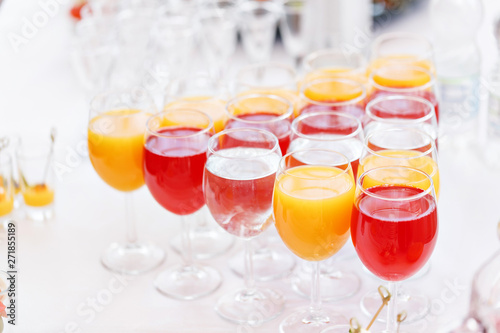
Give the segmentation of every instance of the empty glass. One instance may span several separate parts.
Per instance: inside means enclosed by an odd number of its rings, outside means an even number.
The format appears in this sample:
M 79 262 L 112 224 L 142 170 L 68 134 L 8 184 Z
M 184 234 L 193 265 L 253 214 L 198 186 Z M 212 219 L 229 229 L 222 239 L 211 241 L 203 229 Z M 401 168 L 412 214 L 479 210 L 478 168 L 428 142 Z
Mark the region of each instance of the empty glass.
M 239 13 L 240 31 L 244 50 L 251 63 L 268 61 L 271 57 L 273 47 L 276 35 L 276 28 L 281 15 L 281 8 L 277 3 L 270 1 L 249 0 L 242 3 L 239 8 Z
M 291 56 L 294 60 L 295 67 L 299 68 L 303 57 L 306 53 L 308 48 L 309 35 L 309 31 L 306 30 L 308 26 L 306 20 L 307 1 L 303 0 L 288 0 L 283 3 L 283 13 L 279 25 L 280 31 L 284 46 L 289 56 Z
M 215 79 L 222 82 L 225 78 L 229 59 L 235 53 L 237 42 L 237 24 L 235 15 L 236 13 L 236 1 L 224 0 L 209 1 L 201 7 L 199 16 L 201 45 L 205 55 L 208 61 L 209 69 Z

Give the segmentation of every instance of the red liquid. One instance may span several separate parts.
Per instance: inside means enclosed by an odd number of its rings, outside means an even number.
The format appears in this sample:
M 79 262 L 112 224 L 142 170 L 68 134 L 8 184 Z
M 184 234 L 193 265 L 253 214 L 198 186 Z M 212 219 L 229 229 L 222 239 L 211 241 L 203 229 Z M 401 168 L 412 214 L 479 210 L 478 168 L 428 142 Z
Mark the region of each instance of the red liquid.
M 429 113 L 428 109 L 420 103 L 414 101 L 398 100 L 391 100 L 378 105 L 385 105 L 384 109 L 378 107 L 372 108 L 372 113 L 382 118 L 389 117 L 396 115 L 401 118 L 412 119 L 417 119 L 423 117 Z M 439 106 L 435 94 L 430 91 L 399 92 L 395 93 L 387 92 L 382 90 L 375 90 L 370 97 L 370 101 L 378 97 L 382 97 L 398 95 L 420 97 L 425 99 L 431 103 L 434 107 L 437 121 L 439 121 Z M 390 106 L 391 112 L 387 113 L 387 106 Z M 384 104 L 389 103 L 391 104 Z
M 301 109 L 300 114 L 316 112 L 333 111 L 342 113 L 350 115 L 355 117 L 361 120 L 365 114 L 365 105 L 363 104 L 340 105 L 336 106 L 318 105 L 313 104 L 308 104 Z M 325 103 L 333 103 L 336 101 L 325 101 Z
M 261 112 L 257 113 L 238 115 L 236 119 L 231 119 L 225 124 L 225 129 L 238 128 L 255 128 L 267 130 L 275 135 L 278 139 L 280 148 L 283 155 L 287 153 L 286 152 L 290 143 L 290 133 L 291 119 L 275 120 L 281 116 L 281 115 L 274 113 Z M 244 121 L 238 121 L 237 119 L 240 119 Z
M 144 162 L 145 182 L 156 201 L 169 211 L 178 215 L 185 215 L 193 213 L 200 209 L 204 204 L 202 184 L 204 167 L 206 160 L 207 141 L 210 137 L 209 133 L 192 137 L 175 139 L 167 137 L 150 136 L 145 143 L 144 156 Z M 185 127 L 181 128 L 167 128 L 157 132 L 170 136 L 183 136 L 197 133 L 201 129 Z
M 435 199 L 430 194 L 411 201 L 401 202 L 383 200 L 362 194 L 356 201 L 353 210 L 351 225 L 351 235 L 354 246 L 363 264 L 374 274 L 387 281 L 400 281 L 408 278 L 417 272 L 428 260 L 435 246 L 437 235 L 438 225 Z M 395 185 L 393 186 L 379 186 L 371 187 L 368 191 L 387 198 L 407 198 L 422 193 L 421 189 L 410 187 Z

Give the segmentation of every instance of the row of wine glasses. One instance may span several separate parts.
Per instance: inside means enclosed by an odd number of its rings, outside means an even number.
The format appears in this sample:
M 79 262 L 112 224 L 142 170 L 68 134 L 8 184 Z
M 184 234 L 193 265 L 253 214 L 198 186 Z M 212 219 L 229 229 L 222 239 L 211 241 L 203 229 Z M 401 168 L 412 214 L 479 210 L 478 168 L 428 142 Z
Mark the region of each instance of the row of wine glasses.
M 413 275 L 427 259 L 435 241 L 436 227 L 426 242 L 420 244 L 421 231 L 407 229 L 415 213 L 406 210 L 431 201 L 439 191 L 439 176 L 437 160 L 437 142 L 438 124 L 435 105 L 429 98 L 412 92 L 431 90 L 432 70 L 400 56 L 384 64 L 353 68 L 353 73 L 343 67 L 330 66 L 326 60 L 299 81 L 293 69 L 281 64 L 262 64 L 250 66 L 239 71 L 232 89 L 217 90 L 221 82 L 208 77 L 205 83 L 212 91 L 188 91 L 191 80 L 177 80 L 168 86 L 163 112 L 158 113 L 154 102 L 143 89 L 98 95 L 92 102 L 89 123 L 89 152 L 92 163 L 101 178 L 112 187 L 127 194 L 126 213 L 131 217 L 131 192 L 145 184 L 157 202 L 168 211 L 181 217 L 183 229 L 176 248 L 184 258 L 184 263 L 167 269 L 156 278 L 155 285 L 161 293 L 180 299 L 194 299 L 213 292 L 222 282 L 217 269 L 196 263 L 204 254 L 195 251 L 197 241 L 193 234 L 195 214 L 206 204 L 213 218 L 226 232 L 245 240 L 245 253 L 239 257 L 240 265 L 232 268 L 247 280 L 244 288 L 221 298 L 215 309 L 222 317 L 237 323 L 246 323 L 249 314 L 256 309 L 271 309 L 265 319 L 270 320 L 283 312 L 284 297 L 276 291 L 258 288 L 256 282 L 280 278 L 290 273 L 296 263 L 288 250 L 266 247 L 264 231 L 275 222 L 279 237 L 292 253 L 307 261 L 316 262 L 332 258 L 349 239 L 349 229 L 354 223 L 350 218 L 333 220 L 335 212 L 353 210 L 355 182 L 368 179 L 365 192 L 367 197 L 385 198 L 402 212 L 400 217 L 411 246 L 424 246 L 427 251 L 417 251 L 415 262 L 402 262 L 390 269 L 400 275 L 389 278 L 372 262 L 364 265 L 376 275 L 386 280 L 401 280 Z M 127 219 L 128 231 L 126 244 L 114 244 L 103 254 L 102 261 L 107 268 L 121 273 L 136 274 L 159 267 L 166 255 L 159 247 L 137 241 L 133 220 Z M 281 326 L 284 332 L 305 322 L 315 323 L 309 327 L 323 327 L 332 315 L 320 309 L 321 295 L 318 291 L 322 276 L 337 268 L 333 259 L 320 268 L 316 263 L 303 270 L 311 276 L 304 282 L 297 282 L 294 289 L 305 295 L 311 287 L 314 297 L 311 309 L 287 318 Z M 328 300 L 338 300 L 352 295 L 359 290 L 360 278 L 353 276 L 348 287 L 327 289 L 341 292 L 329 296 Z M 381 219 L 390 217 L 377 215 L 376 203 L 368 203 L 358 213 Z M 377 85 L 397 85 L 402 83 L 404 87 L 389 87 L 387 95 L 377 93 Z M 274 219 L 270 217 L 274 186 L 274 201 L 283 200 L 282 207 L 274 207 Z M 403 74 L 427 71 L 424 75 L 405 79 Z M 385 69 L 391 74 L 378 80 L 378 71 Z M 213 254 L 224 252 L 233 242 L 222 245 Z M 390 307 L 388 324 L 393 324 L 394 307 Z M 353 230 L 353 246 L 364 263 L 356 242 Z M 373 170 L 383 170 L 375 176 L 362 178 Z M 277 208 L 287 212 L 278 222 Z M 417 203 L 397 205 L 409 198 Z M 284 154 L 285 168 L 277 162 Z M 425 194 L 409 190 L 405 187 L 421 189 Z M 326 190 L 319 184 L 331 181 Z M 374 222 L 374 230 L 385 224 Z M 401 253 L 408 254 L 409 249 L 402 246 Z M 426 175 L 432 187 L 422 178 L 421 174 Z M 367 258 L 368 263 L 381 258 Z M 328 212 L 325 206 L 337 207 Z M 405 268 L 406 276 L 397 270 Z M 383 188 L 372 193 L 370 188 Z M 311 218 L 311 223 L 298 222 Z M 259 256 L 265 264 L 257 264 Z M 251 244 L 258 241 L 258 250 Z M 323 56 L 336 53 L 324 51 Z M 391 170 L 397 168 L 397 178 Z
M 202 189 L 202 178 L 207 149 L 211 149 L 210 141 L 238 144 L 244 147 L 255 143 L 256 139 L 248 140 L 245 134 L 249 127 L 258 127 L 261 134 L 263 128 L 272 132 L 276 130 L 275 122 L 284 120 L 277 107 L 278 113 L 268 112 L 262 121 L 253 124 L 243 117 L 242 126 L 231 127 L 221 133 L 235 133 L 226 137 L 210 136 L 214 133 L 211 118 L 200 111 L 188 109 L 168 110 L 155 116 L 151 112 L 142 112 L 139 108 L 151 107 L 152 101 L 146 96 L 123 95 L 100 96 L 94 100 L 89 127 L 89 150 L 92 162 L 101 177 L 114 188 L 127 192 L 142 186 L 144 179 L 154 198 L 167 210 L 181 216 L 189 215 L 200 209 L 206 201 L 214 217 L 225 229 L 242 237 L 250 237 L 236 227 L 251 226 L 258 220 L 248 208 L 236 206 L 236 212 L 223 214 L 216 213 L 213 200 L 209 205 L 209 188 L 205 181 L 205 193 Z M 322 148 L 321 143 L 330 141 L 335 148 L 347 154 L 356 154 L 354 147 L 359 146 L 363 136 L 360 121 L 354 117 L 341 113 L 307 113 L 288 125 L 294 134 L 288 140 L 290 146 L 309 149 Z M 160 274 L 155 283 L 158 289 L 167 295 L 184 299 L 196 298 L 216 289 L 220 283 L 220 277 L 216 270 L 193 263 L 190 246 L 189 227 L 190 221 L 183 221 L 184 231 L 182 253 L 185 257 L 185 263 Z M 431 159 L 427 154 L 435 154 L 434 141 L 424 133 L 415 130 L 423 143 L 419 146 L 408 130 L 400 128 L 399 132 L 408 137 L 406 143 L 417 147 L 414 154 L 398 153 L 389 143 L 394 142 L 395 130 L 386 130 L 366 144 L 370 146 L 366 158 L 348 158 L 342 155 L 351 169 L 351 164 L 366 171 L 373 165 L 377 166 L 373 156 L 383 159 L 401 160 L 413 167 L 421 166 L 415 161 Z M 163 252 L 156 247 L 139 245 L 133 232 L 129 232 L 129 243 L 124 246 L 113 245 L 103 256 L 103 262 L 106 267 L 124 273 L 139 273 L 155 267 L 161 263 L 164 257 Z M 246 108 L 262 111 L 262 105 L 273 106 L 276 101 L 284 102 L 277 96 L 267 95 L 245 95 L 249 102 Z M 255 168 L 245 163 L 237 164 L 229 177 L 231 181 L 240 180 L 235 172 L 255 173 Z M 260 233 L 272 222 L 267 218 L 256 224 L 262 225 L 253 231 Z M 228 171 L 224 168 L 217 171 L 210 169 L 213 163 L 207 163 L 206 167 L 214 174 Z M 254 280 L 249 270 L 245 275 L 251 287 Z M 260 205 L 248 199 L 236 202 L 249 202 L 254 209 Z M 273 135 L 281 156 L 280 139 Z M 292 114 L 292 108 L 289 104 L 283 103 L 287 105 L 286 114 Z M 96 112 L 100 102 L 106 111 Z M 237 191 L 238 195 L 249 195 L 245 190 Z M 239 300 L 243 296 L 239 294 L 231 299 Z M 404 141 L 400 138 L 395 141 L 402 145 Z M 146 130 L 142 125 L 148 117 Z M 239 117 L 233 117 L 232 122 L 239 121 Z M 247 253 L 252 251 L 251 246 L 247 246 Z M 128 109 L 119 109 L 128 103 Z M 216 199 L 221 200 L 225 195 L 219 195 Z M 389 134 L 388 144 L 383 142 Z M 230 307 L 221 305 L 220 310 Z M 251 263 L 251 254 L 246 256 Z M 240 323 L 241 319 L 230 319 Z M 429 162 L 420 164 L 428 167 Z M 247 262 L 247 269 L 253 266 Z M 235 186 L 229 186 L 232 192 Z M 235 195 L 226 195 L 232 199 Z M 227 221 L 226 215 L 232 219 Z

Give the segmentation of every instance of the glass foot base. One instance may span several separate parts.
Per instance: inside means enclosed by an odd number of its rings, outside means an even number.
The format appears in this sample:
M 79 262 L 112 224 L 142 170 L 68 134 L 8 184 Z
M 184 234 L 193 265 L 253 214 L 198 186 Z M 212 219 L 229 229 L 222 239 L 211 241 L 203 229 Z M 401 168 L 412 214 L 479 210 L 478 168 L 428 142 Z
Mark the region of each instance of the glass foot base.
M 261 324 L 275 318 L 281 314 L 284 308 L 284 298 L 280 293 L 269 289 L 257 289 L 250 293 L 247 290 L 243 289 L 221 297 L 216 304 L 215 311 L 223 318 L 234 323 L 241 324 L 247 324 L 251 326 Z
M 225 232 L 223 233 L 210 228 L 193 229 L 191 241 L 192 251 L 193 257 L 197 260 L 206 260 L 226 253 L 233 245 L 235 241 L 235 237 Z M 181 254 L 182 248 L 182 236 L 180 234 L 171 240 L 171 247 L 176 253 Z
M 360 290 L 361 284 L 361 280 L 355 273 L 337 270 L 335 270 L 328 272 L 322 272 L 320 276 L 320 280 L 321 300 L 325 302 L 335 301 L 347 298 L 353 296 Z M 305 270 L 304 267 L 300 267 L 291 279 L 292 289 L 299 295 L 305 298 L 310 298 L 311 282 L 311 278 L 310 267 L 306 263 Z
M 284 319 L 280 325 L 280 333 L 315 333 L 322 332 L 328 328 L 337 326 L 343 324 L 348 324 L 347 318 L 325 307 L 319 314 L 312 314 L 309 309 L 306 309 L 293 313 Z
M 101 258 L 101 261 L 104 267 L 111 271 L 121 274 L 135 275 L 149 271 L 159 266 L 165 260 L 165 254 L 163 250 L 151 244 L 124 244 L 113 243 L 106 249 Z
M 268 281 L 280 279 L 291 274 L 296 264 L 294 257 L 288 252 L 283 249 L 276 247 L 265 247 L 267 248 L 256 249 L 253 256 L 253 267 L 256 281 Z M 244 257 L 244 252 L 240 251 L 229 260 L 229 265 L 232 271 L 242 278 L 245 274 Z
M 428 297 L 422 294 L 404 289 L 401 289 L 397 296 L 397 306 L 398 312 L 405 310 L 407 314 L 407 317 L 403 324 L 415 322 L 424 318 L 430 312 L 430 301 Z M 380 306 L 381 302 L 381 298 L 379 293 L 375 291 L 367 294 L 361 299 L 361 306 L 363 313 L 370 317 L 374 315 Z M 386 322 L 387 314 L 387 307 L 384 307 L 376 320 L 380 322 Z
M 207 295 L 215 291 L 221 284 L 222 279 L 220 273 L 215 269 L 209 266 L 195 265 L 190 266 L 182 265 L 177 265 L 160 273 L 154 283 L 156 289 L 166 296 L 184 300 L 193 300 Z
M 24 208 L 25 217 L 30 221 L 41 222 L 51 221 L 54 217 L 54 204 L 51 204 L 46 206 L 40 207 L 34 207 L 25 205 Z

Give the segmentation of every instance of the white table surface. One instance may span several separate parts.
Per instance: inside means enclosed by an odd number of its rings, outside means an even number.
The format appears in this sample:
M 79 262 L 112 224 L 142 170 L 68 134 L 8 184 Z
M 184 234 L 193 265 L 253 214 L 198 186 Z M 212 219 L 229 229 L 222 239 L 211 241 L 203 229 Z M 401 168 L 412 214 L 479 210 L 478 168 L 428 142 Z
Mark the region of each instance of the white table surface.
M 168 258 L 161 267 L 149 273 L 123 280 L 104 269 L 99 262 L 100 254 L 110 242 L 121 239 L 124 235 L 122 195 L 109 187 L 97 176 L 86 156 L 78 155 L 78 148 L 85 145 L 88 102 L 77 81 L 69 61 L 72 33 L 72 25 L 63 8 L 16 53 L 9 44 L 8 37 L 11 32 L 19 33 L 23 18 L 35 14 L 40 8 L 35 0 L 5 0 L 0 11 L 0 133 L 49 131 L 50 126 L 55 125 L 59 132 L 57 161 L 70 167 L 58 183 L 56 198 L 56 219 L 50 223 L 38 224 L 18 218 L 19 238 L 18 327 L 6 327 L 6 332 L 104 332 L 276 332 L 281 319 L 295 308 L 308 305 L 308 301 L 295 295 L 287 279 L 266 284 L 282 291 L 287 297 L 285 313 L 276 320 L 253 327 L 240 327 L 222 320 L 212 309 L 218 297 L 242 285 L 243 281 L 230 271 L 226 262 L 231 255 L 242 248 L 239 242 L 228 254 L 205 262 L 220 269 L 224 280 L 220 289 L 210 296 L 194 301 L 180 301 L 164 297 L 155 290 L 152 283 L 156 275 L 164 268 L 181 261 L 169 246 L 169 239 L 179 232 L 179 219 L 161 208 L 144 187 L 135 194 L 140 237 L 160 245 L 168 252 Z M 498 247 L 496 224 L 500 218 L 498 189 L 500 185 L 500 171 L 486 168 L 478 157 L 479 149 L 473 143 L 463 148 L 451 144 L 440 146 L 441 195 L 439 205 L 440 228 L 438 244 L 431 260 L 431 270 L 426 276 L 407 285 L 429 292 L 432 302 L 431 313 L 424 322 L 406 327 L 408 331 L 445 332 L 458 323 L 467 311 L 472 274 Z M 366 324 L 368 320 L 359 309 L 359 299 L 368 291 L 375 290 L 380 282 L 365 274 L 356 259 L 349 266 L 363 277 L 363 289 L 350 299 L 328 304 L 349 317 L 354 315 Z M 384 31 L 403 29 L 430 35 L 425 10 L 421 11 L 403 20 L 398 19 Z M 125 286 L 91 316 L 80 312 L 90 300 L 109 294 L 106 290 L 117 281 Z M 480 40 L 486 67 L 490 65 L 496 55 L 485 25 L 482 29 Z M 0 259 L 0 269 L 6 265 L 3 248 Z M 276 58 L 284 57 L 277 49 Z M 491 15 L 495 11 L 487 11 L 486 16 Z M 0 239 L 0 247 L 6 246 Z

